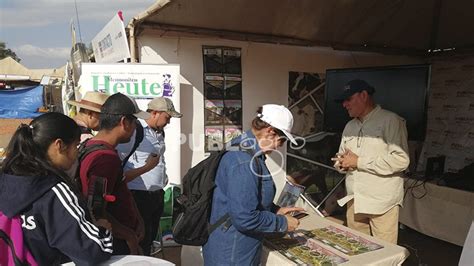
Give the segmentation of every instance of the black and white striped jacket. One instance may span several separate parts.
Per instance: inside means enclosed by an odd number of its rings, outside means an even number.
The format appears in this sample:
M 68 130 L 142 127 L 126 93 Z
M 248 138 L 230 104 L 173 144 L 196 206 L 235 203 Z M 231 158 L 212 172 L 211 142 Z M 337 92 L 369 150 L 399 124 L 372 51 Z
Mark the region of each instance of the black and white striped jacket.
M 28 177 L 3 174 L 0 177 L 0 210 L 9 217 L 19 214 L 23 221 L 22 227 L 25 241 L 37 262 L 41 265 L 55 265 L 73 260 L 78 265 L 93 265 L 107 260 L 113 252 L 111 233 L 105 229 L 96 227 L 92 222 L 85 204 L 71 189 L 66 183 L 62 182 L 55 177 Z

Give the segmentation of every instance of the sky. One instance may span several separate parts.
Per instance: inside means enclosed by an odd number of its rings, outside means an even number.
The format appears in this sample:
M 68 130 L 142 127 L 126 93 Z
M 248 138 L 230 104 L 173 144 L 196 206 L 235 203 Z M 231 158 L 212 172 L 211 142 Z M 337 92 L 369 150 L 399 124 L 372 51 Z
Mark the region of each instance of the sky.
M 95 36 L 120 9 L 123 14 L 125 27 L 131 19 L 144 11 L 153 4 L 156 0 L 0 0 L 0 41 L 5 42 L 7 48 L 11 49 L 21 59 L 20 63 L 30 69 L 41 68 L 57 68 L 65 65 L 69 58 L 72 45 L 71 21 L 74 21 L 76 32 L 76 38 L 79 43 L 82 38 L 82 42 L 89 46 L 91 41 Z M 77 21 L 75 5 L 77 8 L 79 23 Z

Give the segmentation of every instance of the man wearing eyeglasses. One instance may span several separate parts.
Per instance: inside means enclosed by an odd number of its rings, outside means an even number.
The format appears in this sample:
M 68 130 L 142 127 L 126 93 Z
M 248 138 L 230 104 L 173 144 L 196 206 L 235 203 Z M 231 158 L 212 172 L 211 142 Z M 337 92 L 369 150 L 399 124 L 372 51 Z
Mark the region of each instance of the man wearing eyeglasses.
M 403 185 L 402 172 L 409 166 L 409 160 L 407 138 L 407 132 L 405 120 L 394 113 L 383 109 L 375 103 L 372 96 L 376 90 L 363 80 L 357 79 L 347 83 L 336 102 L 342 103 L 352 120 L 347 123 L 343 132 L 339 151 L 333 159 L 336 168 L 341 172 L 346 174 L 346 184 L 347 196 L 337 202 L 342 206 L 347 203 L 347 223 L 349 227 L 392 243 L 397 243 L 398 233 L 398 222 L 399 210 L 403 200 Z

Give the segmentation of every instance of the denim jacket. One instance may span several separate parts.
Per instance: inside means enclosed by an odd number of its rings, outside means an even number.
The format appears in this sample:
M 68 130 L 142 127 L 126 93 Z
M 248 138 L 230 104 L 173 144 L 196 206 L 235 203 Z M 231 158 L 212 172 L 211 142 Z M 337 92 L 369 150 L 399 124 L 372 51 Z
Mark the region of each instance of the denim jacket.
M 287 222 L 284 216 L 275 214 L 277 207 L 273 203 L 276 190 L 274 182 L 265 162 L 265 155 L 260 150 L 255 137 L 251 131 L 247 131 L 241 136 L 233 140 L 232 145 L 239 145 L 243 149 L 249 148 L 253 149 L 254 156 L 244 151 L 229 151 L 222 158 L 217 171 L 216 180 L 216 187 L 214 191 L 210 223 L 212 224 L 227 213 L 231 216 L 228 221 L 213 231 L 203 248 L 204 260 L 205 265 L 258 265 L 260 260 L 264 233 L 277 232 L 285 232 L 287 228 Z

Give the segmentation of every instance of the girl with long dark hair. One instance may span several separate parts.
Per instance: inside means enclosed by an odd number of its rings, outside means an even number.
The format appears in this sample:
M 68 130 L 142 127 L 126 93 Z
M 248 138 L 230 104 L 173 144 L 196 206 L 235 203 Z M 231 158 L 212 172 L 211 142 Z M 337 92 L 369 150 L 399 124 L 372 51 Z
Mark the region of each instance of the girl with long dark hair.
M 86 207 L 78 196 L 74 183 L 65 173 L 73 164 L 77 156 L 77 146 L 79 142 L 81 132 L 74 120 L 60 113 L 47 113 L 36 118 L 28 125 L 22 124 L 15 132 L 7 148 L 0 175 L 0 211 L 8 217 L 20 216 L 23 221 L 22 225 L 24 240 L 36 261 L 41 265 L 57 265 L 71 260 L 80 265 L 96 264 L 107 260 L 112 252 L 112 238 L 109 231 L 93 224 Z

